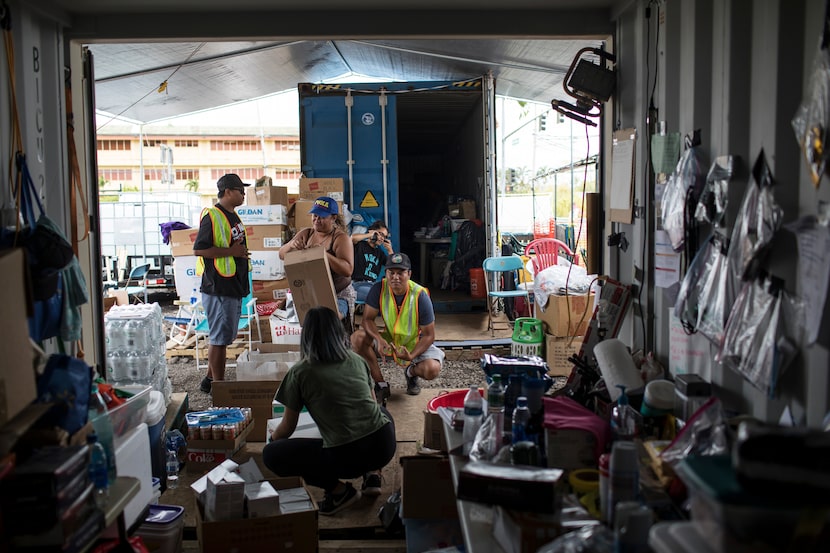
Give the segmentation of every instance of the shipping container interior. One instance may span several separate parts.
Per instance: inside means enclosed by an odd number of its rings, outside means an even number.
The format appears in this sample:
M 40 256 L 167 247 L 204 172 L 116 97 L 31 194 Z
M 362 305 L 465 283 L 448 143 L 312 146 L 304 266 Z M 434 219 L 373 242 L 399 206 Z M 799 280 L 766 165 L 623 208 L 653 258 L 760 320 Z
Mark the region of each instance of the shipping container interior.
M 302 165 L 305 177 L 343 177 L 345 184 L 345 200 L 355 212 L 386 221 L 390 229 L 394 249 L 409 254 L 413 264 L 413 279 L 430 288 L 437 311 L 480 311 L 485 309 L 484 299 L 471 297 L 469 268 L 480 268 L 485 255 L 484 217 L 486 152 L 484 137 L 485 120 L 480 79 L 475 79 L 468 87 L 458 90 L 441 83 L 386 83 L 382 85 L 393 89 L 386 99 L 388 108 L 381 113 L 378 85 L 348 84 L 332 94 L 314 90 L 311 85 L 300 85 Z M 350 132 L 342 95 L 345 86 L 355 93 Z M 350 152 L 347 136 L 352 132 L 352 148 Z M 351 154 L 352 178 L 347 160 Z M 473 222 L 465 227 L 464 218 Z

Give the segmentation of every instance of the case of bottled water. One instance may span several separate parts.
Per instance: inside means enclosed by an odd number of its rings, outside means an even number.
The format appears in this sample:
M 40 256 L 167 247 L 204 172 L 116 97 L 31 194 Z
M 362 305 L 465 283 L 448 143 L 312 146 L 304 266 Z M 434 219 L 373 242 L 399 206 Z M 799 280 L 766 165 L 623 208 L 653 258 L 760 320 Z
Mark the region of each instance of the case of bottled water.
M 166 336 L 164 332 L 162 311 L 158 303 L 150 304 L 124 305 L 113 306 L 105 315 L 105 340 L 107 352 L 107 381 L 114 385 L 140 384 L 149 385 L 163 394 L 168 401 L 172 391 L 167 372 L 166 355 Z

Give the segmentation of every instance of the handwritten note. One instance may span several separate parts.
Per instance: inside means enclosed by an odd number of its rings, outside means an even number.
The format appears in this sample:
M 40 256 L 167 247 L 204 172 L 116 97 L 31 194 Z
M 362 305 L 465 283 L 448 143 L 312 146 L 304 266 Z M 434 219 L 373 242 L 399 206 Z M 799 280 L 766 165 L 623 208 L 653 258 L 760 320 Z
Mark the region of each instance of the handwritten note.
M 654 262 L 655 272 L 655 286 L 662 288 L 667 288 L 678 282 L 680 275 L 680 254 L 674 251 L 667 233 L 663 230 L 657 230 L 655 234 L 655 258 Z
M 802 222 L 795 231 L 799 250 L 798 277 L 800 294 L 805 306 L 805 323 L 807 334 L 807 343 L 812 344 L 816 341 L 821 323 L 827 292 L 830 275 L 830 228 L 821 225 Z
M 628 210 L 632 209 L 632 191 L 634 144 L 634 140 L 621 140 L 613 146 L 612 167 L 611 197 L 610 204 L 611 209 Z

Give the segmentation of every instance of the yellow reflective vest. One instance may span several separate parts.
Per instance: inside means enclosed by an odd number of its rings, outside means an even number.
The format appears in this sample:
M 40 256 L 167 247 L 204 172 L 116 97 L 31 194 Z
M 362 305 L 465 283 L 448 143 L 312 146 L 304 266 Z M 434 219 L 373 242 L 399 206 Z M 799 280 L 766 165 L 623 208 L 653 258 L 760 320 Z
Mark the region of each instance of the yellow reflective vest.
M 382 279 L 379 310 L 386 326 L 383 335 L 384 339 L 396 346 L 403 346 L 409 351 L 413 350 L 418 340 L 420 332 L 418 322 L 419 318 L 418 305 L 418 297 L 422 291 L 429 293 L 426 288 L 410 280 L 408 284 L 408 289 L 400 307 L 397 306 L 394 295 L 386 279 Z M 407 361 L 398 361 L 402 364 L 407 364 Z
M 226 248 L 230 246 L 232 238 L 232 227 L 226 215 L 219 209 L 215 207 L 204 208 L 200 216 L 200 222 L 206 215 L 211 218 L 211 222 L 213 231 L 213 245 L 216 247 L 222 247 Z M 227 278 L 233 277 L 236 273 L 236 262 L 233 256 L 213 258 L 214 266 L 218 274 Z M 197 260 L 197 275 L 203 274 L 204 270 L 204 258 L 199 256 Z

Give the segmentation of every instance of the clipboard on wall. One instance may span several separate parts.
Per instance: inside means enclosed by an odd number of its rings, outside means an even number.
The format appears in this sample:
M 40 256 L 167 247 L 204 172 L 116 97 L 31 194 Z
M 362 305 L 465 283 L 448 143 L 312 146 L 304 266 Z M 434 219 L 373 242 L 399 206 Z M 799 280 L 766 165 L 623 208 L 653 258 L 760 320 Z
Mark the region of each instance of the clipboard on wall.
M 636 134 L 636 129 L 630 128 L 620 130 L 613 133 L 612 157 L 612 168 L 610 198 L 610 221 L 615 222 L 629 224 L 633 223 L 633 203 L 634 181 Z

